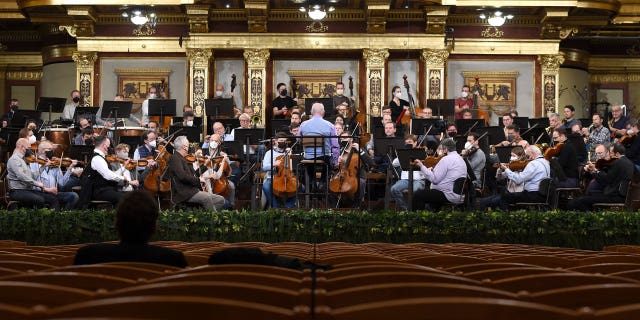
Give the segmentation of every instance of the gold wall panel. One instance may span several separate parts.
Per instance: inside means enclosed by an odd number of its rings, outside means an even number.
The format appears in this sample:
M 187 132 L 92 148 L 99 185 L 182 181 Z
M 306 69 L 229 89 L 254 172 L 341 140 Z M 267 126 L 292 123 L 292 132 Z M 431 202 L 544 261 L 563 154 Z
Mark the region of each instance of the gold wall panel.
M 74 5 L 82 5 L 90 1 L 76 0 L 17 0 L 18 6 L 22 9 L 31 7 L 44 6 Z M 154 5 L 156 6 L 171 5 L 194 4 L 196 0 L 137 0 L 134 5 Z M 100 5 L 119 6 L 130 5 L 132 1 L 124 0 L 90 0 L 91 5 Z
M 630 71 L 628 70 L 640 71 L 640 57 L 630 58 L 613 57 L 603 56 L 591 56 L 589 60 L 589 70 L 618 71 Z
M 169 52 L 186 52 L 186 46 L 179 47 L 179 37 L 121 37 L 117 38 L 113 37 L 77 37 L 77 46 L 79 51 L 115 52 L 133 52 L 146 53 Z
M 520 40 L 516 39 L 460 39 L 456 38 L 455 43 L 455 48 L 450 54 L 469 54 L 473 55 L 484 54 L 498 54 L 521 55 L 558 54 L 560 40 L 542 40 L 524 39 Z
M 43 63 L 42 58 L 42 54 L 39 52 L 32 53 L 8 54 L 0 54 L 0 66 L 5 65 L 11 65 L 16 66 L 14 65 L 27 66 L 42 66 Z

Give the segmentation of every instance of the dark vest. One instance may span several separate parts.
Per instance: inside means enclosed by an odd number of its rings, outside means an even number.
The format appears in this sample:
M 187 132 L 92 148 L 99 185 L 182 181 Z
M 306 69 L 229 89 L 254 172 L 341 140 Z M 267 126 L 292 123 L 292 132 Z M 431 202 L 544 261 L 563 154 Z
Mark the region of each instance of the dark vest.
M 115 181 L 111 181 L 106 179 L 96 171 L 89 165 L 87 168 L 90 172 L 89 171 L 89 175 L 94 192 L 101 190 L 101 189 L 112 188 L 117 191 L 118 183 Z M 106 159 L 101 155 L 97 153 L 93 153 L 91 160 L 97 156 L 100 157 L 106 161 Z

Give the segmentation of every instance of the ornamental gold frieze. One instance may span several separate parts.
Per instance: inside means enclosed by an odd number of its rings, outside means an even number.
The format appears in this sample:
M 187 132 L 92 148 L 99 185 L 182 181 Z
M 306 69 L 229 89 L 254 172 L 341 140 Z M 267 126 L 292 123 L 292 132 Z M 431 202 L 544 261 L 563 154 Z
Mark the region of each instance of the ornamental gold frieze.
M 171 73 L 173 69 L 150 68 L 123 68 L 119 69 L 115 69 L 114 72 L 119 76 L 141 76 L 148 75 L 167 74 Z
M 445 49 L 436 50 L 428 49 L 424 49 L 422 52 L 421 57 L 428 67 L 437 68 L 444 68 L 444 67 L 449 56 L 449 51 Z
M 258 49 L 254 50 L 245 50 L 243 54 L 245 59 L 247 62 L 248 68 L 265 68 L 270 56 L 270 53 L 268 49 Z
M 539 59 L 542 69 L 542 73 L 546 73 L 555 74 L 559 73 L 560 66 L 561 66 L 565 59 L 562 54 L 555 54 L 553 55 L 540 55 L 538 61 Z
M 363 51 L 363 57 L 366 62 L 367 68 L 373 69 L 374 68 L 384 68 L 385 63 L 389 56 L 389 49 L 372 49 L 364 48 Z
M 72 58 L 75 63 L 76 61 L 76 68 L 81 72 L 93 72 L 94 64 L 97 59 L 97 52 L 81 52 L 77 51 L 72 54 Z
M 602 73 L 604 74 L 597 73 L 589 75 L 589 82 L 594 84 L 603 83 L 617 83 L 636 82 L 640 82 L 640 72 L 636 72 L 632 73 Z
M 41 80 L 43 74 L 42 70 L 25 70 L 21 71 L 7 71 L 5 74 L 5 79 L 7 80 L 26 81 L 37 81 Z
M 162 25 L 181 25 L 188 24 L 189 20 L 186 14 L 171 14 L 163 13 L 157 15 L 157 24 Z M 124 17 L 120 14 L 100 14 L 96 20 L 96 24 L 106 25 L 110 25 L 117 24 L 127 25 L 131 24 L 129 19 Z
M 30 53 L 8 54 L 4 53 L 0 54 L 0 66 L 5 66 L 9 65 L 14 66 L 38 66 L 38 67 L 43 65 L 42 56 L 41 52 L 32 52 L 34 53 L 28 52 Z
M 195 68 L 204 68 L 208 67 L 210 59 L 213 53 L 212 50 L 206 49 L 189 49 L 186 51 L 187 57 L 191 64 Z
M 42 59 L 44 64 L 47 64 L 53 61 L 60 61 L 61 59 L 65 59 L 72 60 L 73 53 L 78 50 L 75 44 L 66 44 L 64 45 L 55 45 L 44 47 L 42 50 Z
M 492 55 L 528 55 L 551 54 L 557 54 L 559 50 L 559 46 L 560 40 L 556 39 L 543 40 L 529 39 L 500 39 L 456 38 L 455 46 L 450 54 Z
M 4 31 L 0 32 L 0 42 L 34 42 L 43 41 L 39 31 L 18 31 L 14 30 L 12 31 Z
M 76 5 L 81 1 L 75 0 L 18 0 L 17 2 L 19 9 L 24 9 L 33 7 L 46 6 Z M 138 0 L 134 2 L 136 5 L 175 6 L 194 4 L 197 0 Z M 131 0 L 93 0 L 89 2 L 96 6 L 120 6 L 131 5 Z
M 617 71 L 634 72 L 640 72 L 640 57 L 634 57 L 624 58 L 612 56 L 591 56 L 589 60 L 589 71 L 594 70 L 601 71 L 607 73 L 617 73 Z

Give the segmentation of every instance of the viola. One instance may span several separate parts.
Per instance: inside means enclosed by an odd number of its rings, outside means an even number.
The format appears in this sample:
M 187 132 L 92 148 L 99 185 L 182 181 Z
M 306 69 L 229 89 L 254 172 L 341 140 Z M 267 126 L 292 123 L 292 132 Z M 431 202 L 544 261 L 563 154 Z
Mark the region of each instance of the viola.
M 295 196 L 299 185 L 296 177 L 292 170 L 290 160 L 290 150 L 283 155 L 278 156 L 275 160 L 280 160 L 280 164 L 277 168 L 277 174 L 273 178 L 272 182 L 273 186 L 273 194 L 280 198 L 287 199 Z
M 528 163 L 532 161 L 533 160 L 527 159 L 523 160 L 513 160 L 508 163 L 508 168 L 513 171 L 520 171 L 524 170 L 524 169 Z
M 447 155 L 443 154 L 442 155 L 436 156 L 427 156 L 423 162 L 426 167 L 428 168 L 435 167 L 435 165 Z
M 358 190 L 358 179 L 357 174 L 359 159 L 359 155 L 352 146 L 346 158 L 346 159 L 340 166 L 339 172 L 332 177 L 329 183 L 329 187 L 330 191 L 340 195 L 343 195 L 352 199 Z
M 549 161 L 550 160 L 554 157 L 557 157 L 560 153 L 561 152 L 564 145 L 564 144 L 565 143 L 561 142 L 559 143 L 558 143 L 552 147 L 549 147 L 544 153 L 544 158 Z
M 633 134 L 628 134 L 621 137 L 618 142 L 624 145 L 628 145 L 634 142 L 636 135 L 636 133 L 631 133 Z

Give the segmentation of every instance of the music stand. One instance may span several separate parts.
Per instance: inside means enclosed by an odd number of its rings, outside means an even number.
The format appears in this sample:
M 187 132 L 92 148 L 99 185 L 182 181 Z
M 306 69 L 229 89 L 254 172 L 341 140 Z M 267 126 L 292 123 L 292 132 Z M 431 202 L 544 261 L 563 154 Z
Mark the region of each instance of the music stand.
M 325 117 L 327 117 L 334 114 L 335 109 L 333 105 L 333 98 L 305 98 L 305 111 L 307 115 L 311 115 L 311 108 L 314 103 L 319 102 L 323 104 L 325 111 Z
M 538 127 L 526 129 L 529 131 L 524 134 L 521 135 L 521 137 L 532 144 L 536 143 L 540 144 L 541 143 L 550 143 L 551 140 L 549 135 L 546 131 L 546 128 L 538 126 L 536 126 Z M 539 141 L 538 137 L 540 137 Z M 537 142 L 535 141 L 538 140 Z
M 271 121 L 271 125 L 272 131 L 274 134 L 280 131 L 285 131 L 283 132 L 289 133 L 290 119 L 272 119 Z
M 164 116 L 176 116 L 176 99 L 149 99 L 148 108 L 148 116 L 159 116 L 160 121 L 159 125 L 160 129 L 164 127 Z
M 475 132 L 476 128 L 483 127 L 487 126 L 486 125 L 485 120 L 481 118 L 477 118 L 473 119 L 456 119 L 455 122 L 458 134 L 467 134 L 470 132 Z
M 529 121 L 529 127 L 533 127 L 536 124 L 538 124 L 538 127 L 546 128 L 550 126 L 550 123 L 548 118 L 530 118 Z
M 417 118 L 415 119 L 411 119 L 411 134 L 416 135 L 436 135 L 444 132 L 446 124 L 444 120 L 435 118 L 427 119 Z
M 19 110 L 15 111 L 14 115 L 11 121 L 11 126 L 17 128 L 21 128 L 25 127 L 27 120 L 32 119 L 36 120 L 36 121 L 40 120 L 41 116 L 41 112 L 36 110 Z
M 205 108 L 206 116 L 217 118 L 222 117 L 220 116 L 225 116 L 229 118 L 233 118 L 234 112 L 233 102 L 232 98 L 224 98 L 220 99 L 205 99 Z
M 201 127 L 203 122 L 202 117 L 194 117 L 193 120 L 193 126 L 196 127 Z M 172 117 L 173 124 L 182 123 L 184 118 L 176 116 Z
M 465 145 L 467 141 L 467 137 L 465 136 L 457 136 L 453 138 L 456 144 L 456 150 L 459 154 L 463 150 Z
M 265 128 L 236 128 L 234 132 L 234 141 L 238 141 L 244 144 L 244 148 L 245 154 L 248 158 L 250 145 L 255 145 L 260 143 L 260 141 L 264 140 L 265 134 Z M 248 171 L 250 166 L 248 161 L 246 161 L 246 171 Z
M 494 145 L 504 141 L 506 140 L 506 137 L 503 128 L 496 126 L 491 126 L 487 127 L 481 127 L 474 131 L 480 135 L 485 134 L 483 133 L 488 132 L 486 136 L 484 137 L 488 137 L 488 141 L 490 145 Z
M 120 141 L 119 139 L 118 128 L 118 119 L 121 118 L 125 119 L 130 117 L 133 103 L 132 101 L 103 101 L 102 114 L 99 116 L 103 119 L 112 119 L 111 115 L 113 114 L 113 118 L 117 121 L 114 121 L 114 139 L 117 145 Z
M 80 117 L 84 118 L 90 121 L 91 124 L 95 125 L 96 123 L 96 115 L 99 108 L 93 107 L 82 107 L 78 106 L 75 110 L 73 117 L 73 123 L 78 123 Z
M 398 149 L 405 147 L 405 142 L 403 138 L 393 137 L 380 137 L 378 138 L 374 138 L 374 148 L 375 156 L 385 156 L 391 152 Z
M 408 171 L 409 188 L 408 189 L 408 203 L 407 201 L 409 211 L 412 211 L 413 191 L 413 187 L 414 177 L 413 175 L 415 166 L 413 165 L 413 161 L 417 159 L 422 160 L 426 158 L 426 150 L 418 148 L 408 149 L 400 149 L 396 149 L 396 150 L 401 169 L 404 171 Z
M 511 158 L 511 151 L 513 147 L 514 146 L 496 146 L 495 148 L 497 156 L 498 156 L 500 163 L 509 163 Z
M 244 150 L 243 143 L 239 141 L 224 141 L 222 145 L 222 151 L 226 153 L 231 157 L 237 157 L 241 160 L 245 159 L 246 156 Z
M 66 101 L 66 98 L 46 97 L 40 97 L 37 105 L 35 110 L 42 112 L 49 112 L 49 123 L 51 123 L 51 113 L 54 112 L 59 113 L 63 112 Z
M 91 145 L 71 145 L 70 152 L 70 157 L 73 159 L 84 159 L 84 162 L 87 163 L 87 166 L 91 166 L 89 162 L 88 164 L 89 156 L 93 154 L 93 150 L 95 149 L 95 146 Z
M 195 142 L 201 143 L 200 142 L 200 135 L 201 133 L 198 127 L 187 127 L 175 125 L 173 125 L 169 127 L 169 135 L 173 135 L 175 133 L 179 131 L 179 136 L 186 136 L 190 143 Z
M 427 99 L 427 106 L 431 108 L 435 113 L 437 109 L 436 115 L 440 116 L 444 118 L 453 117 L 455 112 L 455 99 Z

